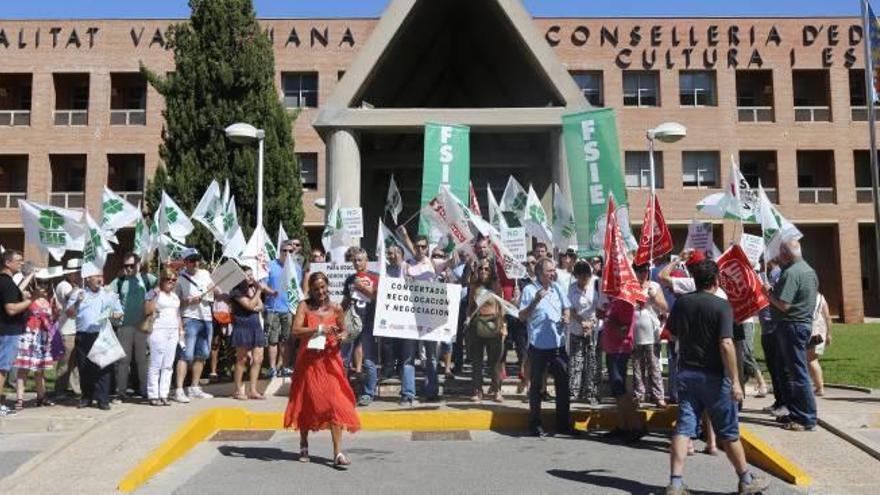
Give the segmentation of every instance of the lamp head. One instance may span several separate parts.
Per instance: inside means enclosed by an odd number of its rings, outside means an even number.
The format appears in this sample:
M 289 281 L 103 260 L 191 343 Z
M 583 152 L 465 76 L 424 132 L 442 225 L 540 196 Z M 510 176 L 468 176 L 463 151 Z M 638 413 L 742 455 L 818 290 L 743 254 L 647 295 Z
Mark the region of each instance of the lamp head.
M 262 139 L 265 135 L 263 130 L 257 129 L 252 125 L 245 123 L 236 123 L 229 126 L 225 129 L 226 136 L 232 141 L 236 143 L 247 143 L 257 139 Z
M 655 139 L 665 143 L 673 143 L 685 137 L 687 132 L 686 127 L 681 124 L 674 122 L 665 122 L 652 129 L 648 130 L 647 135 L 648 139 Z
M 314 206 L 315 206 L 320 209 L 325 209 L 326 207 L 326 198 L 317 198 L 314 202 Z

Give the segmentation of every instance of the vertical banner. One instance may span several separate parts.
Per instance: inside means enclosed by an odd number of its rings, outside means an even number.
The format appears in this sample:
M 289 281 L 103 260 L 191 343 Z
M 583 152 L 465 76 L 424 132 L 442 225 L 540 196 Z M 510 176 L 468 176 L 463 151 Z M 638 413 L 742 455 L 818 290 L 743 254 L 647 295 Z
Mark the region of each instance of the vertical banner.
M 617 204 L 617 218 L 621 233 L 628 248 L 634 250 L 638 245 L 631 232 L 625 184 L 620 162 L 620 151 L 615 118 L 613 109 L 607 108 L 577 113 L 563 116 L 563 132 L 571 189 L 580 193 L 571 195 L 575 219 L 579 254 L 589 256 L 603 253 L 606 222 L 606 208 L 609 196 L 613 194 Z
M 424 157 L 422 187 L 420 204 L 423 208 L 437 195 L 441 184 L 448 185 L 453 194 L 459 198 L 467 198 L 469 194 L 470 166 L 469 139 L 469 127 L 461 125 L 426 123 L 424 133 Z M 431 229 L 429 224 L 423 217 L 420 221 L 419 233 L 423 235 L 428 235 Z

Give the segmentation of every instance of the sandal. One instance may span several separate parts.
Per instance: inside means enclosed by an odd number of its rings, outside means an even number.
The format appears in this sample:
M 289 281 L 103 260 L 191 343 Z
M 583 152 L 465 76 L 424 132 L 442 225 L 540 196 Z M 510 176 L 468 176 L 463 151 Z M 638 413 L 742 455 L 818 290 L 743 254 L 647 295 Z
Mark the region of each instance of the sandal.
M 334 457 L 334 467 L 343 468 L 351 464 L 351 461 L 344 453 L 340 452 Z
M 150 403 L 151 406 L 163 406 L 164 404 L 164 402 L 162 400 L 158 399 L 151 399 L 149 403 Z
M 232 398 L 236 400 L 240 400 L 244 401 L 248 400 L 248 396 L 242 392 L 237 392 L 233 394 Z
M 310 459 L 307 444 L 306 446 L 300 445 L 300 455 L 298 459 L 299 462 L 305 463 L 309 463 Z
M 253 394 L 249 394 L 248 397 L 249 399 L 258 400 L 266 400 L 266 399 L 265 395 L 257 393 Z
M 14 405 L 14 410 L 19 411 L 23 410 L 24 406 L 24 400 L 22 399 L 17 399 Z
M 37 406 L 40 407 L 44 406 L 46 407 L 50 407 L 55 405 L 55 403 L 46 397 L 44 396 L 42 397 L 38 397 L 36 401 Z

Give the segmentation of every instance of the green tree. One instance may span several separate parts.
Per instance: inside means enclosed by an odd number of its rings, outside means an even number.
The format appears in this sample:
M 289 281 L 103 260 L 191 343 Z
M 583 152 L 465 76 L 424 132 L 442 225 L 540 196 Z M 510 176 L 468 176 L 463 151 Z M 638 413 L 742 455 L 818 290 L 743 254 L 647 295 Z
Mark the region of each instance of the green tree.
M 275 67 L 272 43 L 257 22 L 251 0 L 190 0 L 191 16 L 189 21 L 171 26 L 167 34 L 167 47 L 174 51 L 175 71 L 162 78 L 142 64 L 141 71 L 165 100 L 163 139 L 159 152 L 162 163 L 147 189 L 147 205 L 153 212 L 158 206 L 163 188 L 189 213 L 193 210 L 213 178 L 221 184 L 228 179 L 237 204 L 239 221 L 247 237 L 255 226 L 257 196 L 256 191 L 257 145 L 237 145 L 226 138 L 224 129 L 232 123 L 245 122 L 265 130 L 264 179 L 264 225 L 268 233 L 276 232 L 279 221 L 295 236 L 307 241 L 303 225 L 302 191 L 299 165 L 295 157 L 291 123 L 295 116 L 288 113 L 282 105 L 275 84 Z M 211 253 L 215 243 L 207 229 L 196 222 L 196 229 L 186 241 L 204 253 Z

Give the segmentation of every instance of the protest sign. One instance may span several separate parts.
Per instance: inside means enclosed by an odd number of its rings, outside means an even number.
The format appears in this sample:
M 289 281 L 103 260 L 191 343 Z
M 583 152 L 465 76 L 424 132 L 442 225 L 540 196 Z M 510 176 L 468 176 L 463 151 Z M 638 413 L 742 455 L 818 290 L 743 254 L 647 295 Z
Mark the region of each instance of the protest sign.
M 740 244 L 748 259 L 751 263 L 753 265 L 757 264 L 764 250 L 764 242 L 762 237 L 743 233 L 741 237 Z
M 525 231 L 524 227 L 509 227 L 501 230 L 502 241 L 516 261 L 521 263 L 526 261 L 528 249 L 527 247 Z
M 327 276 L 329 283 L 330 298 L 332 302 L 340 303 L 343 298 L 344 283 L 347 277 L 355 273 L 354 266 L 350 263 L 334 263 L 312 263 L 309 268 L 309 273 L 322 272 Z M 370 261 L 367 265 L 367 271 L 378 274 L 379 272 L 379 263 Z
M 688 235 L 685 244 L 685 249 L 691 249 L 705 253 L 711 253 L 714 245 L 713 236 L 713 225 L 708 222 L 701 222 L 693 219 L 688 229 Z
M 739 245 L 733 245 L 717 259 L 719 270 L 719 284 L 726 294 L 729 302 L 733 309 L 735 323 L 740 323 L 754 315 L 770 303 L 763 292 L 761 282 L 757 274 L 753 269 L 745 253 Z
M 457 198 L 468 198 L 469 187 L 470 169 L 469 127 L 461 125 L 443 124 L 430 122 L 425 124 L 424 135 L 424 159 L 422 171 L 422 185 L 420 205 L 424 207 L 437 195 L 441 185 L 447 185 Z M 420 234 L 427 235 L 430 230 L 430 226 L 423 217 L 420 226 Z
M 341 212 L 343 228 L 347 236 L 354 238 L 360 238 L 364 237 L 363 220 L 363 213 L 362 208 L 358 207 L 353 208 L 341 208 Z
M 234 260 L 229 260 L 218 266 L 211 274 L 211 278 L 214 285 L 224 293 L 228 293 L 236 286 L 246 279 L 245 274 Z
M 382 277 L 379 283 L 376 313 L 373 334 L 377 336 L 447 342 L 453 341 L 457 332 L 459 304 L 462 287 L 456 284 L 447 284 L 439 282 L 409 281 L 399 278 Z

